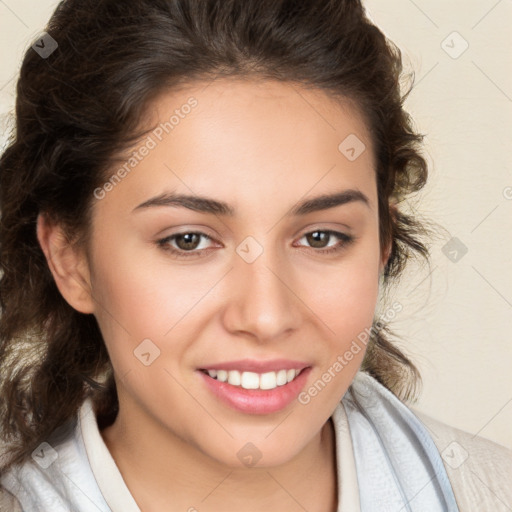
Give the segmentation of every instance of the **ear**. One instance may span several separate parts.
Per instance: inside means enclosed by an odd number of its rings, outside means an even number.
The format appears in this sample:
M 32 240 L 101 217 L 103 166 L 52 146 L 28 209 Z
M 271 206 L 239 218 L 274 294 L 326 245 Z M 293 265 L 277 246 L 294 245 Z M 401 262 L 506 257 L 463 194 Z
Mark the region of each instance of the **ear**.
M 382 275 L 391 255 L 393 241 L 390 239 L 387 245 L 383 248 L 382 252 L 381 261 L 379 268 L 379 274 Z M 392 218 L 396 218 L 398 211 L 397 206 L 395 202 L 390 202 L 389 204 L 390 214 Z
M 51 222 L 46 214 L 40 213 L 37 219 L 37 237 L 57 287 L 65 300 L 76 310 L 83 313 L 92 313 L 94 309 L 90 280 L 90 273 L 86 255 L 69 241 L 62 228 L 58 224 Z
M 391 253 L 392 246 L 392 242 L 390 241 L 383 250 L 380 264 L 379 269 L 379 274 L 382 275 L 390 257 Z

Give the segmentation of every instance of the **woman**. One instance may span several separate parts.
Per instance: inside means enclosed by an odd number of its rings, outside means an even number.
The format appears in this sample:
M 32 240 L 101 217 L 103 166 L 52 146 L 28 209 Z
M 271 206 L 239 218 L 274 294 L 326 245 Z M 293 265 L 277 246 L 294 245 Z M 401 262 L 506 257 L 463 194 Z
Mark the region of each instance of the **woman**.
M 376 313 L 379 296 L 412 255 L 427 256 L 423 225 L 401 206 L 403 199 L 424 185 L 428 170 L 399 89 L 401 54 L 366 17 L 359 1 L 127 0 L 61 2 L 43 35 L 25 55 L 17 90 L 17 129 L 1 160 L 1 303 L 2 433 L 5 445 L 2 461 L 2 499 L 6 510 L 220 511 L 225 510 L 391 511 L 496 510 L 496 497 L 508 507 L 512 502 L 507 478 L 512 474 L 510 452 L 498 445 L 440 424 L 409 409 L 419 377 L 416 368 L 392 343 L 386 324 L 402 308 L 400 303 L 386 304 L 383 313 Z M 483 485 L 474 485 L 472 473 L 482 474 Z

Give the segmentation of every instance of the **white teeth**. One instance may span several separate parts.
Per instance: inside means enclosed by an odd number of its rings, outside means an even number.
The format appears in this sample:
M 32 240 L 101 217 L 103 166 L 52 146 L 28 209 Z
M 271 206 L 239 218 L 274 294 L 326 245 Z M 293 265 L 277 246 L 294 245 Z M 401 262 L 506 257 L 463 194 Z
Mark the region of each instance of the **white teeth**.
M 228 374 L 228 378 L 227 382 L 232 385 L 239 386 L 240 386 L 241 382 L 241 376 L 240 372 L 235 370 L 236 371 L 229 371 Z
M 260 389 L 273 389 L 277 387 L 277 379 L 276 372 L 267 372 L 269 373 L 265 373 L 260 376 L 260 386 L 259 384 Z
M 277 372 L 277 380 L 276 378 L 277 384 L 278 386 L 285 385 L 287 382 L 287 371 L 285 370 L 281 370 Z
M 260 378 L 258 374 L 253 372 L 243 372 L 241 376 L 241 386 L 245 389 L 258 389 L 260 384 Z
M 226 382 L 228 378 L 228 372 L 224 370 L 218 370 L 216 379 L 222 382 Z
M 209 376 L 223 382 L 228 382 L 230 385 L 237 386 L 250 390 L 256 389 L 267 390 L 275 389 L 276 387 L 284 385 L 292 381 L 300 372 L 300 370 L 294 369 L 287 370 L 283 369 L 276 372 L 268 372 L 261 374 L 253 372 L 241 372 L 237 370 L 207 370 Z

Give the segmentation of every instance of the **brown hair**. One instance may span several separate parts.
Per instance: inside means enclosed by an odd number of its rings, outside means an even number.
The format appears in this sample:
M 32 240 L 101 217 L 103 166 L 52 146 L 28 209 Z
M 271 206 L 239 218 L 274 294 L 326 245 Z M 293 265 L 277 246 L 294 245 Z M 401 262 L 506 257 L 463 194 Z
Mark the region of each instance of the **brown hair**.
M 425 184 L 428 166 L 418 150 L 423 136 L 415 132 L 402 104 L 408 94 L 400 93 L 401 53 L 367 17 L 359 0 L 65 0 L 59 4 L 46 29 L 59 46 L 44 58 L 30 47 L 24 57 L 17 86 L 15 129 L 0 160 L 0 266 L 2 273 L 0 284 L 0 374 L 0 429 L 10 457 L 4 460 L 3 469 L 22 461 L 51 433 L 74 417 L 85 397 L 91 394 L 98 405 L 98 418 L 105 425 L 114 420 L 118 405 L 111 365 L 96 318 L 74 310 L 59 293 L 35 234 L 37 217 L 41 211 L 63 226 L 71 242 L 87 245 L 94 189 L 104 183 L 114 160 L 142 135 L 140 128 L 145 108 L 159 93 L 197 81 L 225 77 L 261 78 L 290 82 L 325 91 L 329 95 L 354 101 L 370 129 L 375 155 L 379 205 L 381 247 L 391 242 L 391 254 L 384 275 L 384 283 L 400 275 L 410 255 L 429 256 L 421 237 L 427 232 L 415 216 L 401 210 L 400 201 Z M 419 379 L 418 370 L 392 342 L 386 326 L 373 332 L 362 368 L 404 400 L 410 398 Z M 390 208 L 390 202 L 399 203 L 396 209 Z

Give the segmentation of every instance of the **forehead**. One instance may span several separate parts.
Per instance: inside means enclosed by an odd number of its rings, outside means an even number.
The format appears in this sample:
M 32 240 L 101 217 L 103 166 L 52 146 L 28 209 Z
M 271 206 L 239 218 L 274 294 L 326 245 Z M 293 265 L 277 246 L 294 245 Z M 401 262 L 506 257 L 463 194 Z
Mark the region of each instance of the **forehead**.
M 291 157 L 302 149 L 314 149 L 322 141 L 326 144 L 332 143 L 336 146 L 349 135 L 356 135 L 369 146 L 370 134 L 360 110 L 354 101 L 348 98 L 335 97 L 322 90 L 293 83 L 259 79 L 220 78 L 209 82 L 192 83 L 178 90 L 161 94 L 151 103 L 147 111 L 150 125 L 164 124 L 173 118 L 171 130 L 175 136 L 188 127 L 194 131 L 196 139 L 200 142 L 207 143 L 212 141 L 220 143 L 228 137 L 232 140 L 242 139 L 246 142 L 242 148 L 232 147 L 233 152 L 261 141 L 265 143 L 267 150 L 275 146 L 288 150 Z M 196 104 L 192 110 L 188 105 L 192 98 Z
M 349 101 L 336 100 L 318 89 L 308 89 L 293 83 L 262 80 L 219 79 L 209 82 L 201 82 L 161 94 L 148 105 L 146 121 L 151 130 L 128 153 L 140 153 L 143 145 L 151 148 L 109 196 L 112 201 L 116 197 L 131 206 L 165 189 L 213 196 L 218 192 L 231 203 L 258 196 L 258 201 L 270 188 L 281 190 L 283 201 L 293 201 L 315 187 L 315 192 L 324 193 L 333 188 L 366 188 L 365 193 L 371 197 L 375 180 L 373 153 L 368 130 L 357 107 Z M 346 149 L 357 151 L 356 157 Z

